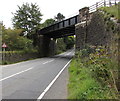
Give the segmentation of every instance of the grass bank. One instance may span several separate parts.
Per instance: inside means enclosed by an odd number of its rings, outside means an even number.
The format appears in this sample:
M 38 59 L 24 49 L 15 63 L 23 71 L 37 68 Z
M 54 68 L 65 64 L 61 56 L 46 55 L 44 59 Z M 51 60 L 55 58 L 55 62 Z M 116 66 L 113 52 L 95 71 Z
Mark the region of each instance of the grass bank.
M 102 49 L 98 51 L 94 51 L 94 53 L 92 53 L 89 51 L 85 49 L 86 50 L 82 50 L 82 52 L 78 53 L 74 59 L 72 61 L 70 65 L 69 71 L 70 79 L 69 77 L 68 92 L 68 99 L 82 99 L 82 100 L 83 101 L 83 99 L 114 99 L 118 99 L 117 90 L 116 91 L 116 86 L 113 81 L 114 81 L 113 75 L 112 72 L 113 69 L 117 68 L 117 65 L 110 60 L 104 50 Z
M 103 11 L 112 17 L 119 19 L 120 19 L 120 10 L 119 9 L 120 5 L 120 1 L 118 4 L 110 7 L 103 7 L 99 9 Z

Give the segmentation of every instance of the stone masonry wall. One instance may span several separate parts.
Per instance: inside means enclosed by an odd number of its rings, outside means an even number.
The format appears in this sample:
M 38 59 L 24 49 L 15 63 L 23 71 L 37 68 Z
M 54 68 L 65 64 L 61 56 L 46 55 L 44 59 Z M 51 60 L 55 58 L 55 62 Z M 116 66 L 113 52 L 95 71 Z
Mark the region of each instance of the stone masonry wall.
M 97 11 L 93 13 L 89 15 L 90 14 L 86 14 L 88 15 L 88 19 L 86 21 L 82 21 L 82 15 L 80 16 L 80 20 L 81 20 L 78 24 L 77 23 L 75 27 L 76 41 L 76 51 L 78 51 L 84 48 L 85 45 L 100 46 L 106 46 L 111 57 L 110 57 L 111 59 L 116 61 L 117 63 L 118 61 L 118 68 L 120 65 L 119 50 L 119 46 L 120 36 L 119 38 L 120 28 L 119 23 L 116 23 L 116 29 L 117 27 L 119 28 L 113 31 L 110 27 L 106 24 L 108 23 L 104 21 L 103 12 Z M 115 78 L 116 84 L 119 91 L 120 91 L 120 75 L 119 75 L 120 71 L 119 69 L 114 71 L 118 76 L 116 77 Z M 84 20 L 85 18 L 85 13 L 83 16 Z M 88 12 L 88 7 L 87 10 Z M 81 12 L 81 10 L 79 11 Z M 81 14 L 83 13 L 79 13 Z M 84 10 L 85 12 L 85 9 Z
M 83 48 L 85 44 L 86 45 L 87 44 L 95 46 L 98 45 L 103 45 L 107 46 L 109 40 L 108 39 L 111 35 L 110 36 L 108 32 L 106 32 L 103 16 L 102 18 L 102 16 L 99 12 L 94 12 L 96 13 L 92 14 L 92 18 L 90 19 L 86 22 L 85 21 L 81 23 L 80 21 L 79 25 L 78 23 L 75 28 L 77 29 L 75 29 L 76 39 L 76 49 L 78 50 Z
M 36 58 L 39 58 L 39 54 L 37 53 L 6 53 L 4 54 L 0 53 L 0 54 L 2 57 L 2 61 L 6 61 L 12 63 L 23 61 Z M 3 57 L 3 55 L 4 55 L 4 56 Z
M 93 45 L 107 45 L 107 40 L 108 36 L 107 38 L 108 35 L 106 34 L 104 20 L 101 14 L 102 13 L 97 12 L 96 11 L 93 15 L 91 20 L 87 27 L 87 30 L 86 35 L 87 33 L 86 38 L 86 43 Z
M 55 47 L 55 41 L 57 40 L 53 39 L 52 39 L 44 35 L 39 35 L 38 43 L 40 56 L 43 57 L 51 56 L 55 55 L 56 47 L 55 49 L 56 45 Z

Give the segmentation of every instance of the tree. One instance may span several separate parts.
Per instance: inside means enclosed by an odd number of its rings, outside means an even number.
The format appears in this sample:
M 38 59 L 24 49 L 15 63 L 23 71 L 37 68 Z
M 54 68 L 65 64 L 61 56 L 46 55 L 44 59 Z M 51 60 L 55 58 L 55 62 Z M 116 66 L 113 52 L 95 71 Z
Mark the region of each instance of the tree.
M 70 49 L 74 47 L 75 41 L 75 40 L 74 36 L 68 36 L 63 38 L 64 40 L 65 45 L 66 43 L 66 49 Z
M 13 18 L 13 24 L 15 28 L 19 29 L 23 29 L 23 31 L 22 35 L 27 36 L 27 38 L 32 39 L 33 39 L 33 34 L 34 34 L 36 29 L 39 29 L 41 24 L 40 23 L 42 19 L 41 18 L 42 15 L 37 4 L 34 4 L 30 3 L 32 4 L 25 3 L 27 4 L 23 4 L 20 8 L 20 6 L 18 6 L 19 9 L 15 12 L 17 13 L 13 13 L 14 17 Z
M 55 20 L 51 18 L 49 19 L 48 19 L 43 23 L 43 27 L 46 27 L 55 23 Z
M 57 22 L 61 21 L 65 19 L 65 16 L 63 14 L 59 13 L 58 13 L 56 17 L 55 15 L 55 20 L 56 18 Z
M 58 54 L 62 52 L 66 51 L 66 44 L 64 42 L 63 38 L 59 38 L 57 39 L 56 48 L 56 54 Z
M 6 29 L 3 25 L 2 32 L 2 43 L 6 43 L 8 47 L 7 46 L 7 50 L 13 50 L 11 51 L 16 50 L 25 50 L 29 49 L 29 50 L 33 48 L 32 42 L 33 41 L 25 37 L 18 35 L 23 31 L 20 29 L 9 29 L 11 28 Z

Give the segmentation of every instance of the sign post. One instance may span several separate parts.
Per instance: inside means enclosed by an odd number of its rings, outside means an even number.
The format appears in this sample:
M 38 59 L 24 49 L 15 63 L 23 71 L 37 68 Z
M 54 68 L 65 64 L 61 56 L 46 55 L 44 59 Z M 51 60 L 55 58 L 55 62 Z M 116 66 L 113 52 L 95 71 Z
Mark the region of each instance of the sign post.
M 7 48 L 7 46 L 4 42 L 2 46 L 3 50 L 3 62 L 5 59 L 5 48 Z

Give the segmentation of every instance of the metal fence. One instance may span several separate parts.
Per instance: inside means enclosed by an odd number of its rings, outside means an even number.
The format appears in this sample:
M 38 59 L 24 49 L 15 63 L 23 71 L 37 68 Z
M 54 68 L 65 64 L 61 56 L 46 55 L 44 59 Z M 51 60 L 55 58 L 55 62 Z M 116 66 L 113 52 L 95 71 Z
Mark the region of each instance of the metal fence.
M 91 13 L 97 10 L 102 7 L 109 7 L 115 5 L 119 4 L 117 3 L 120 2 L 120 0 L 103 0 L 99 2 L 98 2 L 95 4 L 89 7 L 89 13 Z

